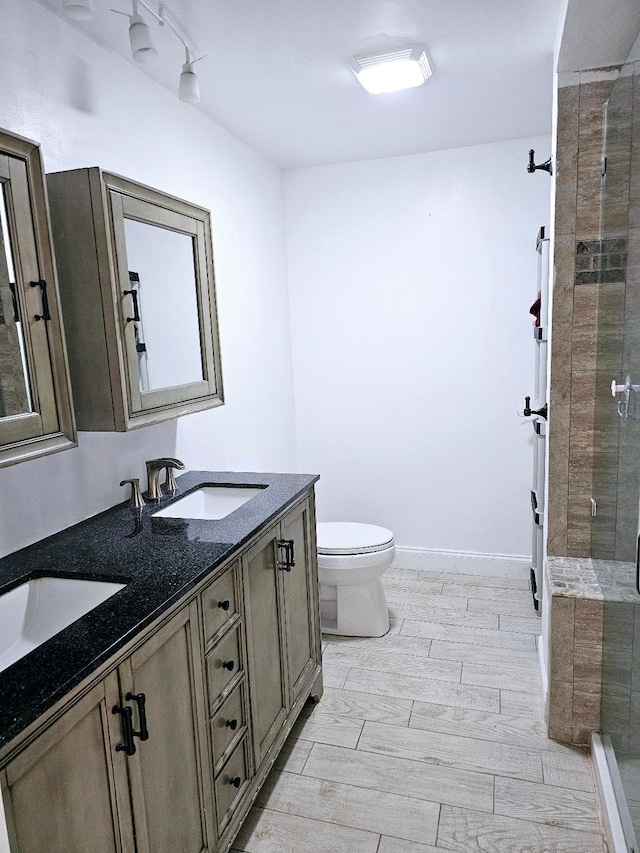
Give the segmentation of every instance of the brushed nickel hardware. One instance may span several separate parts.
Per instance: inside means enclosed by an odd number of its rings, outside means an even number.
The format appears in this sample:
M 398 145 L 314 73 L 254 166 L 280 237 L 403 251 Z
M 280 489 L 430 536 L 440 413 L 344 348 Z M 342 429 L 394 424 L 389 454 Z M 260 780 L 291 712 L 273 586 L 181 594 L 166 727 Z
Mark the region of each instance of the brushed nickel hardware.
M 129 507 L 132 508 L 139 509 L 143 507 L 145 503 L 142 497 L 138 478 L 132 478 L 130 479 L 126 479 L 120 482 L 121 487 L 127 484 L 131 484 L 131 494 L 129 502 Z
M 157 459 L 146 461 L 147 477 L 147 500 L 155 502 L 160 500 L 162 496 L 162 492 L 159 485 L 159 476 L 163 469 L 167 469 L 167 479 L 163 487 L 168 491 L 176 491 L 176 484 L 172 469 L 178 469 L 182 470 L 186 467 L 180 460 L 173 458 L 161 458 Z

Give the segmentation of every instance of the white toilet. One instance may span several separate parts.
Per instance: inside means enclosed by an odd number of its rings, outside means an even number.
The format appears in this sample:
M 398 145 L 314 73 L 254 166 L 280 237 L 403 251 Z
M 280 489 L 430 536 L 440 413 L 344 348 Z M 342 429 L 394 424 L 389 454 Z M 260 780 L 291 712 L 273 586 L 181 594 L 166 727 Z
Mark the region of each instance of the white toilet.
M 318 571 L 320 590 L 321 629 L 324 633 L 351 636 L 380 637 L 389 631 L 389 618 L 388 609 L 380 578 L 393 562 L 395 555 L 395 545 L 392 531 L 385 528 L 368 524 L 345 522 L 322 522 L 317 524 Z

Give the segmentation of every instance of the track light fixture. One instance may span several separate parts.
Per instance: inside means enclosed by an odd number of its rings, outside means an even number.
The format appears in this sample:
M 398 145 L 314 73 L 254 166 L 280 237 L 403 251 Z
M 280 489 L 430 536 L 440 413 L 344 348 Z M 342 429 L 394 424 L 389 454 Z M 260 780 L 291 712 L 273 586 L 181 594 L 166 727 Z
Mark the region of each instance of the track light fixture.
M 64 11 L 67 17 L 77 20 L 88 20 L 92 18 L 94 14 L 94 9 L 93 0 L 64 0 Z
M 153 43 L 149 27 L 145 22 L 142 16 L 136 12 L 135 6 L 137 5 L 134 1 L 134 12 L 129 18 L 129 34 L 132 56 L 135 61 L 141 63 L 145 63 L 157 58 L 158 53 Z
M 179 23 L 167 11 L 164 5 L 160 4 L 157 11 L 144 0 L 132 0 L 132 14 L 128 14 L 115 9 L 111 10 L 129 18 L 129 34 L 132 56 L 136 62 L 145 63 L 157 57 L 158 53 L 153 43 L 149 26 L 140 13 L 141 6 L 162 26 L 167 26 L 181 42 L 185 48 L 186 60 L 182 67 L 179 82 L 178 94 L 181 101 L 193 105 L 200 102 L 200 93 L 198 77 L 192 66 L 203 57 L 192 59 L 192 55 L 196 52 L 195 44 L 187 35 Z M 94 0 L 65 0 L 65 4 L 92 4 Z

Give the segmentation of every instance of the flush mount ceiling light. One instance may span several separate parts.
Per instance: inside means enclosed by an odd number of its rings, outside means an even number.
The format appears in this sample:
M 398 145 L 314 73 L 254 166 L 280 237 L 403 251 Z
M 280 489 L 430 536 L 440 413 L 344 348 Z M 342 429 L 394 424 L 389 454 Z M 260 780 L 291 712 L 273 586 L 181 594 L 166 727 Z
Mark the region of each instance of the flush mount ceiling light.
M 424 46 L 412 45 L 404 48 L 368 55 L 355 57 L 349 64 L 358 80 L 368 93 L 373 94 L 389 93 L 420 86 L 431 76 L 432 72 Z
M 93 0 L 64 0 L 64 11 L 67 17 L 77 20 L 88 20 L 92 18 L 94 14 L 94 9 Z
M 167 26 L 185 47 L 186 60 L 182 67 L 179 82 L 178 94 L 181 101 L 193 105 L 200 102 L 200 93 L 198 77 L 193 68 L 194 63 L 205 57 L 193 59 L 192 55 L 197 51 L 194 42 L 186 33 L 175 17 L 169 13 L 164 5 L 160 4 L 157 11 L 144 0 L 132 0 L 132 15 L 113 9 L 112 11 L 129 18 L 129 34 L 133 59 L 137 62 L 144 63 L 157 57 L 158 53 L 153 43 L 149 26 L 139 12 L 139 7 L 143 7 L 157 22 L 161 26 Z M 92 0 L 65 0 L 65 2 L 92 2 Z

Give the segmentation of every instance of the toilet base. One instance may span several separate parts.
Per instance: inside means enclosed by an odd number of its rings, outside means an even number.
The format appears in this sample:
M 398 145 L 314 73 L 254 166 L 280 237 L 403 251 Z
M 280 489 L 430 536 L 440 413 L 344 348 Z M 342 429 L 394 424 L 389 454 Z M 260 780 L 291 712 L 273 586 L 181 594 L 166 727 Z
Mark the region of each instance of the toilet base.
M 382 585 L 379 579 L 370 583 L 351 585 L 332 585 L 320 583 L 320 603 L 321 629 L 323 633 L 347 636 L 374 637 L 381 637 L 389 631 L 390 623 L 387 603 Z

